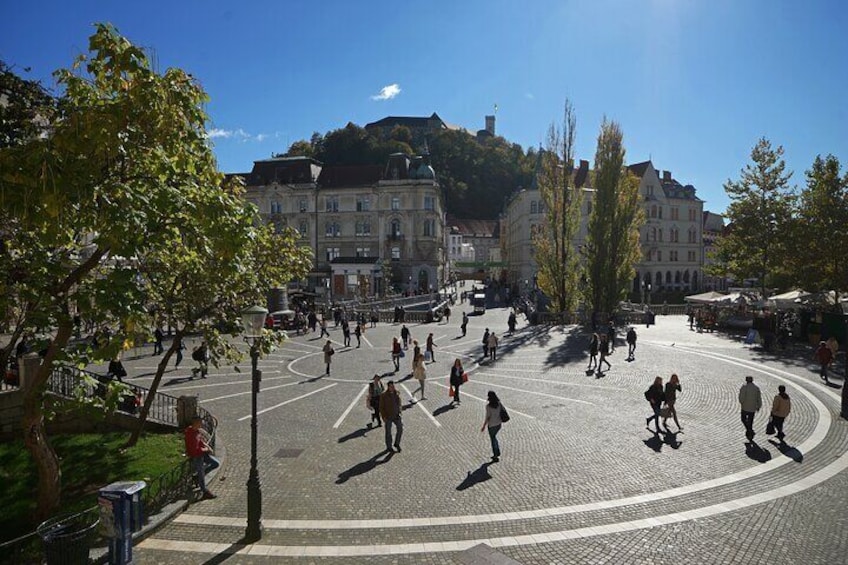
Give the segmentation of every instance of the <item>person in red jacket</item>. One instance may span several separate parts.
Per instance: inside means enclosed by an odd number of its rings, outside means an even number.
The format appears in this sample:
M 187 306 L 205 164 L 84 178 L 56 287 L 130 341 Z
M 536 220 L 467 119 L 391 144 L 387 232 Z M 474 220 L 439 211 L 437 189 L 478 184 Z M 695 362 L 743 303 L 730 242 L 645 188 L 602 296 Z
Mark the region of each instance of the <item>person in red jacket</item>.
M 185 430 L 185 444 L 186 454 L 189 458 L 192 469 L 197 478 L 198 485 L 203 494 L 202 499 L 213 499 L 217 497 L 209 491 L 206 485 L 205 478 L 206 472 L 215 469 L 220 465 L 220 461 L 211 455 L 212 449 L 205 440 L 202 434 L 201 427 L 202 419 L 198 416 L 193 416 L 191 423 Z
M 828 366 L 833 362 L 833 354 L 831 349 L 827 345 L 826 341 L 821 341 L 815 352 L 814 357 L 820 364 L 820 377 L 825 380 L 825 384 L 829 384 L 828 373 L 827 374 Z

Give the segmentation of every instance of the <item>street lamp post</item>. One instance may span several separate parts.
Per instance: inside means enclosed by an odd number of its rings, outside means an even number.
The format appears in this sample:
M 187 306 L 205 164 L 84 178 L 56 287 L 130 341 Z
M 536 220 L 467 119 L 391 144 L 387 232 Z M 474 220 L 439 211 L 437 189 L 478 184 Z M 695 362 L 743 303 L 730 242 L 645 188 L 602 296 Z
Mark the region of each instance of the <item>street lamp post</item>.
M 252 367 L 251 445 L 251 456 L 249 477 L 247 483 L 247 524 L 244 539 L 247 543 L 257 542 L 262 536 L 261 512 L 262 496 L 257 464 L 257 403 L 261 373 L 258 368 L 259 346 L 266 317 L 268 313 L 267 309 L 259 306 L 252 306 L 242 311 L 242 320 L 244 327 L 244 337 L 251 347 L 250 351 Z

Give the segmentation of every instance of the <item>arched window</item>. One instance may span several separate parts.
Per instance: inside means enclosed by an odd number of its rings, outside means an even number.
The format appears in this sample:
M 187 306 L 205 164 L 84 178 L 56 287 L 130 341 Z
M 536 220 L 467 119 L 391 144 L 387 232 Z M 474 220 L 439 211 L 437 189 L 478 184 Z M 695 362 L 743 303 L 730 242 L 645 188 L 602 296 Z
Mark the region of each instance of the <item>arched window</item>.
M 657 229 L 654 227 L 652 227 L 651 230 L 651 237 L 650 241 L 654 241 L 653 242 L 657 241 Z
M 696 238 L 696 231 L 694 227 L 690 227 L 689 232 L 689 243 L 697 243 Z
M 666 274 L 666 284 L 668 285 L 672 284 L 672 275 L 671 271 L 667 271 Z
M 675 282 L 676 284 L 680 284 L 681 280 L 681 273 L 678 269 L 675 274 Z
M 398 238 L 401 234 L 401 225 L 399 219 L 394 219 L 391 221 L 390 234 L 392 238 Z
M 658 291 L 662 284 L 662 274 L 661 272 L 657 272 L 655 278 L 655 285 Z
M 533 200 L 534 201 L 531 201 L 530 209 L 530 213 L 532 214 L 536 214 L 538 210 L 537 201 Z
M 692 278 L 692 288 L 695 290 L 699 289 L 698 288 L 698 271 L 696 270 L 697 271 L 693 271 Z
M 662 242 L 663 240 L 663 233 L 662 228 L 659 228 L 658 231 L 658 241 Z
M 656 218 L 657 216 L 657 207 L 656 205 L 652 205 L 651 208 L 651 212 L 650 217 L 652 218 Z
M 690 281 L 690 274 L 688 269 L 684 271 L 683 276 L 683 282 L 688 284 Z

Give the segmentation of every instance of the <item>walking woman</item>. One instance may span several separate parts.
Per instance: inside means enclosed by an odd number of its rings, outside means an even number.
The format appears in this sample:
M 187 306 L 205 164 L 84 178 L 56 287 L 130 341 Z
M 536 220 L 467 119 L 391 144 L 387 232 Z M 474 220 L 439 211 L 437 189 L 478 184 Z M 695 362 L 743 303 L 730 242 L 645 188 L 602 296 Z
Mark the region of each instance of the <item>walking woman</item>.
M 677 417 L 675 405 L 677 393 L 682 391 L 679 381 L 679 378 L 677 374 L 672 374 L 669 381 L 666 383 L 664 391 L 664 399 L 667 410 L 662 423 L 664 428 L 668 429 L 667 422 L 668 417 L 672 417 L 676 426 L 678 427 L 678 431 L 682 431 L 684 429 L 680 425 Z
M 382 423 L 379 408 L 380 397 L 385 390 L 379 375 L 375 373 L 368 389 L 368 400 L 367 405 L 369 409 L 374 410 L 368 427 L 372 426 L 375 419 L 377 423 L 376 427 L 381 427 Z
M 601 365 L 606 362 L 607 368 L 610 369 L 611 365 L 606 358 L 611 353 L 610 348 L 610 344 L 608 336 L 605 334 L 600 335 L 599 349 L 600 357 L 597 365 L 597 369 L 598 375 L 602 373 Z
M 413 377 L 419 381 L 420 400 L 425 400 L 424 392 L 426 379 L 427 375 L 424 356 L 419 353 L 417 360 L 414 361 L 413 366 Z
M 599 350 L 599 343 L 600 339 L 598 333 L 593 333 L 590 342 L 589 347 L 590 361 L 587 369 L 591 370 L 597 366 L 597 361 Z
M 415 366 L 418 356 L 422 354 L 420 346 L 417 340 L 413 340 L 413 353 L 411 359 L 411 367 L 410 376 L 414 375 Z
M 664 398 L 664 394 L 662 378 L 657 376 L 651 386 L 646 391 L 644 395 L 646 400 L 649 402 L 653 411 L 653 415 L 646 418 L 646 425 L 650 431 L 649 425 L 652 419 L 653 421 L 654 419 L 656 428 L 655 434 L 659 434 L 659 418 L 661 406 Z
M 501 412 L 502 408 L 498 396 L 492 391 L 488 391 L 488 402 L 485 411 L 485 418 L 481 428 L 481 432 L 488 429 L 493 454 L 492 459 L 493 462 L 498 462 L 501 453 L 497 436 L 502 426 Z
M 326 366 L 326 374 L 330 376 L 330 371 L 332 356 L 335 352 L 333 348 L 330 340 L 327 340 L 325 344 L 322 349 L 324 356 L 324 362 Z
M 397 337 L 393 337 L 392 348 L 391 354 L 393 363 L 394 364 L 395 372 L 399 371 L 399 360 L 401 356 L 402 351 L 400 343 Z
M 464 370 L 459 358 L 456 358 L 451 370 L 449 382 L 450 386 L 453 387 L 454 393 L 452 403 L 460 404 L 460 392 L 459 394 L 460 387 L 463 383 L 463 378 Z
M 783 429 L 784 422 L 791 410 L 791 403 L 789 395 L 786 392 L 785 386 L 781 385 L 778 388 L 778 393 L 774 398 L 771 414 L 771 421 L 777 433 L 775 437 L 782 443 L 785 436 Z

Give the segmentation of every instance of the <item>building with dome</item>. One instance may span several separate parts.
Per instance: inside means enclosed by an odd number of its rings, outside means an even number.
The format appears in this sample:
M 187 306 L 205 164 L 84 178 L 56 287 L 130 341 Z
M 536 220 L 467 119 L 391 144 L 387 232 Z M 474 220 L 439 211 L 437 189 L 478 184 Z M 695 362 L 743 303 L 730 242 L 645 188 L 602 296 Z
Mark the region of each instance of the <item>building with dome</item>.
M 385 165 L 328 166 L 308 157 L 280 157 L 255 161 L 251 172 L 238 174 L 245 182 L 247 200 L 256 205 L 263 219 L 281 231 L 287 227 L 295 229 L 303 243 L 314 251 L 313 270 L 300 287 L 329 300 L 349 299 L 364 296 L 380 296 L 391 291 L 427 291 L 438 288 L 445 279 L 445 220 L 444 199 L 434 171 L 426 156 L 411 156 L 398 152 L 389 156 Z

